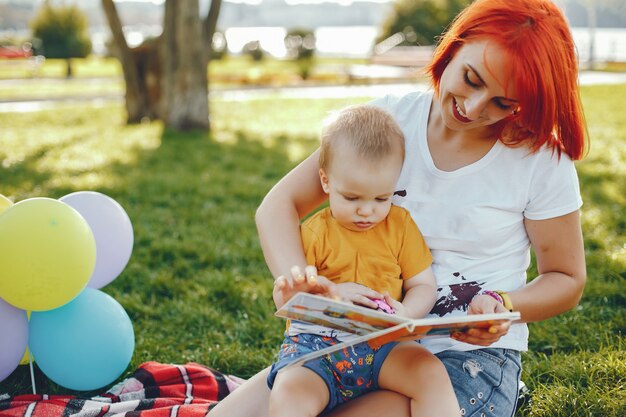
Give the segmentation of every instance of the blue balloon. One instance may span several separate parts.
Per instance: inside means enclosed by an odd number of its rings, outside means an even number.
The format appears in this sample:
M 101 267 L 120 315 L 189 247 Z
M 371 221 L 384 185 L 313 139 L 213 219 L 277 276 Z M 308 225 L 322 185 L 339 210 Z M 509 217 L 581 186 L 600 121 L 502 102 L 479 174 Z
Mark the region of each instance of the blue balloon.
M 129 364 L 134 350 L 134 333 L 131 321 L 123 307 L 112 297 L 98 290 L 86 288 L 72 301 L 58 308 L 52 310 L 32 313 L 29 324 L 30 334 L 29 347 L 43 373 L 54 382 L 66 388 L 82 391 L 98 389 L 114 381 L 122 374 Z
M 28 340 L 28 323 L 26 311 L 14 307 L 0 298 L 0 381 L 9 376 L 18 366 L 27 346 Z

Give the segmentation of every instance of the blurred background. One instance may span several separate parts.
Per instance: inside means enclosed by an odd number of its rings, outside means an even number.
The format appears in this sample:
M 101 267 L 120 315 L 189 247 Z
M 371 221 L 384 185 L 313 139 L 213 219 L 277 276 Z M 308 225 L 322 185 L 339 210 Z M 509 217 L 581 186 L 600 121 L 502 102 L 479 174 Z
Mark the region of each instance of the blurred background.
M 123 306 L 134 325 L 135 353 L 123 379 L 145 360 L 172 363 L 196 362 L 246 378 L 270 363 L 285 323 L 273 317 L 272 285 L 257 238 L 253 215 L 264 195 L 287 172 L 318 147 L 321 121 L 333 110 L 382 96 L 429 88 L 422 71 L 432 55 L 434 43 L 453 17 L 471 0 L 324 1 L 320 0 L 134 0 L 0 0 L 0 193 L 15 203 L 34 197 L 60 198 L 76 191 L 93 190 L 108 195 L 123 206 L 132 221 L 134 240 L 132 258 L 118 279 L 103 289 Z M 579 55 L 581 94 L 591 140 L 590 154 L 577 166 L 584 203 L 582 216 L 589 280 L 579 307 L 545 322 L 533 323 L 530 351 L 524 354 L 523 379 L 532 392 L 517 417 L 625 416 L 626 402 L 625 298 L 626 266 L 626 132 L 623 103 L 626 92 L 626 2 L 622 0 L 558 0 L 569 20 Z M 0 404 L 9 395 L 29 393 L 33 389 L 28 366 L 20 366 L 0 384 Z M 68 393 L 40 372 L 35 358 L 35 375 L 40 393 Z
M 288 52 L 284 43 L 284 37 L 290 29 L 298 28 L 310 31 L 315 35 L 315 49 L 320 56 L 361 57 L 366 58 L 373 54 L 376 42 L 384 31 L 383 27 L 394 14 L 398 14 L 400 5 L 409 13 L 408 5 L 428 2 L 413 0 L 403 0 L 396 3 L 390 0 L 223 0 L 218 21 L 218 33 L 213 41 L 221 51 L 225 47 L 230 54 L 240 54 L 245 52 L 245 45 L 251 42 L 258 42 L 261 49 L 272 57 L 285 58 Z M 593 38 L 595 43 L 594 58 L 601 62 L 612 61 L 626 61 L 626 7 L 622 0 L 557 0 L 557 4 L 563 8 L 572 26 L 572 31 L 577 43 L 581 60 L 589 61 L 590 43 Z M 69 0 L 0 0 L 0 41 L 2 45 L 21 46 L 23 42 L 33 42 L 33 33 L 29 26 L 44 3 L 61 6 L 76 5 L 88 20 L 88 31 L 93 54 L 103 56 L 110 53 L 110 32 L 100 0 L 73 1 Z M 122 17 L 124 30 L 130 46 L 137 46 L 147 39 L 155 37 L 161 34 L 165 0 L 116 0 L 116 4 Z M 419 33 L 420 29 L 407 24 L 407 35 L 406 44 L 432 44 L 433 40 L 411 35 L 409 28 Z M 449 15 L 454 15 L 459 4 L 467 4 L 467 1 L 431 1 L 443 8 L 451 8 Z M 210 0 L 200 0 L 201 16 L 210 8 Z
M 452 19 L 470 0 L 199 0 L 179 2 L 160 0 L 0 0 L 0 111 L 40 108 L 51 101 L 84 100 L 125 100 L 130 124 L 147 118 L 165 120 L 168 127 L 180 128 L 185 122 L 168 123 L 168 104 L 184 94 L 174 85 L 175 73 L 193 74 L 193 87 L 204 93 L 244 88 L 369 84 L 382 84 L 423 81 L 422 68 L 430 60 L 436 40 Z M 624 74 L 626 70 L 626 3 L 622 0 L 555 0 L 568 17 L 577 48 L 581 69 Z M 185 126 L 207 128 L 209 123 L 200 121 Z M 592 82 L 609 80 L 596 75 Z M 200 109 L 198 117 L 203 118 L 207 114 Z

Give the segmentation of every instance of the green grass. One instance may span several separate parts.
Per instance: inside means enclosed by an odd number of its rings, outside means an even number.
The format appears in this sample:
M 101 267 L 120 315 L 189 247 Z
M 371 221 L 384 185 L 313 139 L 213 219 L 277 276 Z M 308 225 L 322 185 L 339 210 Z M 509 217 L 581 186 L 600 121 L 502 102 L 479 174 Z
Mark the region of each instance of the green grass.
M 278 59 L 268 56 L 261 60 L 256 62 L 247 56 L 232 55 L 219 60 L 212 60 L 209 69 L 209 75 L 217 77 L 243 77 L 252 73 L 257 77 L 280 76 L 292 76 L 298 68 L 296 63 L 290 60 Z M 40 65 L 35 67 L 31 65 L 32 60 L 22 59 L 0 59 L 0 79 L 13 79 L 39 77 L 64 79 L 66 75 L 66 61 L 62 59 L 47 59 Z M 91 56 L 83 59 L 71 59 L 75 78 L 102 77 L 119 77 L 123 72 L 119 61 L 115 58 L 107 57 Z M 322 67 L 330 66 L 344 66 L 356 64 L 365 64 L 367 60 L 360 58 L 346 58 L 316 57 L 315 64 Z
M 84 59 L 73 59 L 74 76 L 69 79 L 65 78 L 65 60 L 53 59 L 47 60 L 34 71 L 28 60 L 16 60 L 0 59 L 0 101 L 36 99 L 47 99 L 71 96 L 75 97 L 86 96 L 114 95 L 123 96 L 124 88 L 121 67 L 116 58 L 91 57 Z M 223 88 L 247 86 L 279 86 L 300 85 L 309 83 L 334 85 L 338 84 L 376 82 L 376 79 L 367 80 L 351 78 L 349 74 L 351 66 L 367 64 L 365 59 L 347 58 L 316 58 L 310 78 L 304 82 L 298 74 L 298 65 L 294 61 L 269 58 L 256 62 L 245 56 L 228 56 L 223 59 L 211 61 L 208 70 L 211 90 L 218 90 Z
M 21 100 L 66 97 L 82 97 L 105 96 L 113 95 L 122 97 L 125 92 L 123 79 L 119 78 L 107 79 L 87 79 L 83 78 L 65 79 L 46 79 L 38 78 L 25 81 L 14 81 L 11 83 L 0 83 L 0 99 L 5 100 Z
M 96 190 L 112 196 L 125 208 L 134 223 L 135 245 L 131 261 L 119 278 L 103 289 L 123 304 L 135 327 L 136 349 L 128 373 L 145 360 L 180 363 L 194 361 L 246 378 L 269 363 L 280 339 L 282 320 L 272 318 L 271 281 L 263 260 L 254 225 L 254 211 L 269 188 L 294 165 L 316 147 L 320 121 L 329 110 L 367 98 L 313 100 L 273 99 L 211 102 L 214 135 L 165 133 L 158 122 L 125 127 L 122 106 L 78 108 L 28 113 L 0 113 L 1 192 L 16 201 L 35 196 L 59 197 L 77 190 Z M 582 92 L 593 144 L 589 156 L 577 166 L 584 198 L 583 219 L 589 279 L 580 307 L 559 317 L 531 325 L 531 352 L 523 354 L 523 378 L 532 391 L 531 401 L 517 416 L 626 416 L 626 356 L 624 352 L 626 259 L 626 124 L 621 111 L 626 85 L 585 87 Z M 25 393 L 30 391 L 28 367 L 22 366 L 0 385 L 0 392 Z M 38 392 L 67 393 L 37 371 Z
M 65 78 L 66 74 L 66 61 L 63 59 L 47 59 L 39 65 L 35 66 L 32 65 L 32 60 L 24 59 L 0 59 L 0 79 L 32 78 L 34 77 L 57 78 Z M 118 60 L 113 58 L 105 58 L 93 56 L 83 59 L 71 59 L 75 78 L 89 77 L 112 77 L 121 75 L 121 66 Z

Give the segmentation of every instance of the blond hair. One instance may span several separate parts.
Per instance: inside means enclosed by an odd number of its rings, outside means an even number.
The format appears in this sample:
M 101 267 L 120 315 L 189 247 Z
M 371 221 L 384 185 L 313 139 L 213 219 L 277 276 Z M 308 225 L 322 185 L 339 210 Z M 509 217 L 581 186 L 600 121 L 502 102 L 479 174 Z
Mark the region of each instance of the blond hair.
M 369 105 L 355 105 L 343 109 L 332 114 L 326 119 L 322 131 L 319 164 L 322 169 L 327 170 L 332 161 L 333 148 L 340 143 L 348 145 L 361 157 L 370 161 L 374 161 L 399 151 L 404 161 L 404 135 L 392 116 L 382 109 Z

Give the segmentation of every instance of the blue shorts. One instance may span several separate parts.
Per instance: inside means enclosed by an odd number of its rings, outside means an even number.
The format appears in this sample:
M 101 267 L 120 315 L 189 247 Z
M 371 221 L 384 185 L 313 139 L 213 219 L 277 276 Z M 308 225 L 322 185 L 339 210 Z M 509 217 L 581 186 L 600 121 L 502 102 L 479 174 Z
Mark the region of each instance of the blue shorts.
M 323 357 L 306 362 L 303 366 L 315 372 L 327 385 L 329 392 L 329 402 L 324 412 L 329 411 L 349 400 L 378 389 L 378 376 L 383 363 L 389 353 L 397 343 L 392 342 L 377 348 L 372 348 L 366 343 L 357 344 Z M 272 388 L 278 371 L 301 356 L 340 343 L 336 338 L 327 337 L 310 334 L 302 334 L 295 336 L 286 336 L 278 354 L 278 359 L 272 366 L 267 379 L 268 386 Z
M 461 409 L 461 415 L 465 417 L 505 417 L 514 415 L 518 393 L 518 383 L 521 372 L 521 362 L 520 353 L 514 350 L 497 348 L 485 348 L 469 351 L 456 351 L 450 350 L 441 352 L 436 355 L 446 367 Z

